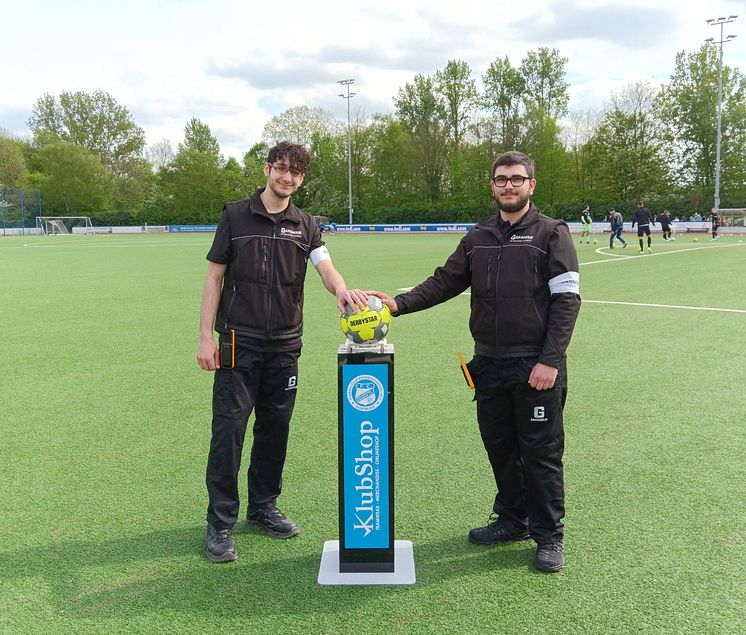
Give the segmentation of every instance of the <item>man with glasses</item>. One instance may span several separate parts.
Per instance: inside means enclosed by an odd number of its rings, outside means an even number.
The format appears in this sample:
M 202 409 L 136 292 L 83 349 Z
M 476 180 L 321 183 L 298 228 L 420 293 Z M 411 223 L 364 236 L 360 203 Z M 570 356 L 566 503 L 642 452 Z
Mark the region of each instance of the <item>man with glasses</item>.
M 580 307 L 577 254 L 566 223 L 544 216 L 529 200 L 536 186 L 533 161 L 525 154 L 513 151 L 500 155 L 492 166 L 491 189 L 499 213 L 475 225 L 447 260 L 433 275 L 408 292 L 392 297 L 376 291 L 365 292 L 380 297 L 395 314 L 411 313 L 431 307 L 471 289 L 470 329 L 475 342 L 475 356 L 467 365 L 475 383 L 478 425 L 498 487 L 489 524 L 469 531 L 469 541 L 482 546 L 532 538 L 538 545 L 534 562 L 538 570 L 555 573 L 564 567 L 563 544 L 564 489 L 562 460 L 564 443 L 563 411 L 567 390 L 566 352 Z
M 208 269 L 202 296 L 197 362 L 203 370 L 214 371 L 212 437 L 206 473 L 208 497 L 206 550 L 208 559 L 219 563 L 237 559 L 232 530 L 239 513 L 238 476 L 248 417 L 254 411 L 253 443 L 248 474 L 248 524 L 278 538 L 291 538 L 299 533 L 299 527 L 275 506 L 280 494 L 289 430 L 298 384 L 298 360 L 302 343 L 303 289 L 308 259 L 312 262 L 328 291 L 335 295 L 340 312 L 348 305 L 364 305 L 368 297 L 358 289 L 348 290 L 342 277 L 334 267 L 314 219 L 293 204 L 291 197 L 303 182 L 310 160 L 309 152 L 302 146 L 285 141 L 270 149 L 264 168 L 266 187 L 258 189 L 252 198 L 225 204 L 208 257 Z M 214 340 L 213 328 L 219 333 L 219 347 Z

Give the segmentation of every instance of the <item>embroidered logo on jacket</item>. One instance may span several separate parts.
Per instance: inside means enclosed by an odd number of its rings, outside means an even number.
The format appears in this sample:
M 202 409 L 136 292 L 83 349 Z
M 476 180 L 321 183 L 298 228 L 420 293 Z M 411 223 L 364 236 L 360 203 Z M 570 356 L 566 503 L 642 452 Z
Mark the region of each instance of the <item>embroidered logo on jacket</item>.
M 302 235 L 302 231 L 290 229 L 288 228 L 283 227 L 280 229 L 280 233 L 284 235 L 285 234 L 296 237 L 301 237 Z

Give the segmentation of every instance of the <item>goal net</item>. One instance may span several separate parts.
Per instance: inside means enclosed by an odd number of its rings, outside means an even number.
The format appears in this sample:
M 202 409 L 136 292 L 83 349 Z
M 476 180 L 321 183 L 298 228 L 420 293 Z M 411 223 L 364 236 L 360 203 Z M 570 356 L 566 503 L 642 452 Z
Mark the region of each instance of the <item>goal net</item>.
M 53 217 L 43 216 L 36 217 L 36 225 L 44 235 L 66 235 L 83 233 L 86 234 L 93 234 L 93 228 L 90 217 L 84 216 L 57 216 Z
M 718 210 L 721 218 L 721 224 L 725 226 L 740 227 L 746 227 L 746 208 L 722 208 Z

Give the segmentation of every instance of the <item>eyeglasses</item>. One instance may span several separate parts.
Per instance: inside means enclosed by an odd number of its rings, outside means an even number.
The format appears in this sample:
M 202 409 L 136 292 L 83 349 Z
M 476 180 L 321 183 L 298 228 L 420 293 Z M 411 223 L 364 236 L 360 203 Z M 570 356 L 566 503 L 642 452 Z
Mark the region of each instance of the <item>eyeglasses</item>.
M 510 180 L 511 185 L 515 187 L 521 187 L 526 180 L 530 180 L 530 177 L 526 176 L 518 175 L 514 175 L 510 177 L 500 175 L 494 177 L 491 179 L 495 186 L 500 187 L 505 187 Z
M 284 164 L 270 164 L 270 167 L 275 170 L 280 174 L 284 175 L 290 173 L 292 177 L 297 178 L 304 174 L 300 171 L 290 167 Z

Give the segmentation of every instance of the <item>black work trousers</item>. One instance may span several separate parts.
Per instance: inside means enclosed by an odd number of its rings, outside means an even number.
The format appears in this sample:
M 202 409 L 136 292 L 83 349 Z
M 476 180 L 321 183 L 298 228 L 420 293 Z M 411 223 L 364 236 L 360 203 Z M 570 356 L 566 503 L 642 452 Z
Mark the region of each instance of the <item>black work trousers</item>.
M 495 478 L 497 490 L 493 509 L 500 519 L 527 526 L 531 536 L 539 545 L 563 540 L 564 495 L 563 468 L 562 460 L 564 447 L 563 410 L 567 392 L 566 363 L 562 363 L 553 389 L 540 391 L 533 389 L 527 382 L 536 359 L 518 359 L 498 360 L 477 355 L 470 364 L 476 387 L 477 416 L 481 435 Z
M 281 493 L 282 475 L 286 454 L 290 422 L 295 402 L 298 371 L 298 352 L 279 352 L 268 353 L 243 351 L 241 357 L 242 369 L 219 369 L 214 374 L 212 436 L 206 474 L 206 483 L 209 497 L 207 521 L 218 529 L 232 528 L 237 521 L 239 510 L 238 479 L 244 440 L 249 416 L 255 410 L 253 442 L 248 473 L 248 506 L 249 512 L 274 502 Z

